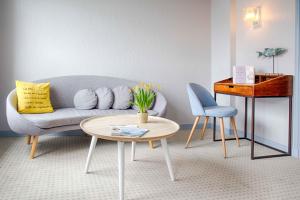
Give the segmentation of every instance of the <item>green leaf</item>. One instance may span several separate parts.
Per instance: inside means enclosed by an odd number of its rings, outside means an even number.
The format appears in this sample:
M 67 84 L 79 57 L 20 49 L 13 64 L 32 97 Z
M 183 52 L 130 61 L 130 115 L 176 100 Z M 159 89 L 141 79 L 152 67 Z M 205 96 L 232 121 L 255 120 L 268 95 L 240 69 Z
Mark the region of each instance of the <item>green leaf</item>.
M 141 112 L 147 112 L 148 108 L 149 109 L 153 102 L 156 94 L 150 89 L 148 88 L 139 87 L 141 88 L 135 87 L 133 91 L 134 100 L 135 101 L 131 103 L 137 107 L 138 107 L 140 113 Z

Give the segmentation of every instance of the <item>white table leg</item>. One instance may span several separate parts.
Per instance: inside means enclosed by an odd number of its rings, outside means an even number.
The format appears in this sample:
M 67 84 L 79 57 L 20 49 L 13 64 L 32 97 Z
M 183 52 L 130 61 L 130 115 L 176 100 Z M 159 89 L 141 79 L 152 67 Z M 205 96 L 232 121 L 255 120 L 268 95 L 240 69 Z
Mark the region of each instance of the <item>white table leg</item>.
M 88 170 L 90 163 L 93 151 L 94 151 L 97 141 L 97 137 L 93 136 L 91 142 L 89 150 L 88 155 L 86 162 L 85 168 L 84 172 L 87 173 L 88 171 Z
M 132 143 L 131 156 L 131 161 L 134 161 L 135 159 L 135 152 L 136 142 L 133 141 Z
M 125 168 L 124 165 L 125 153 L 124 149 L 125 150 L 124 142 L 118 141 L 118 162 L 119 178 L 119 199 L 122 200 L 124 199 L 124 172 Z
M 162 148 L 164 152 L 165 159 L 167 164 L 168 170 L 172 181 L 174 181 L 175 180 L 173 171 L 170 157 L 168 147 L 166 138 L 164 138 L 160 140 L 162 141 L 161 142 Z

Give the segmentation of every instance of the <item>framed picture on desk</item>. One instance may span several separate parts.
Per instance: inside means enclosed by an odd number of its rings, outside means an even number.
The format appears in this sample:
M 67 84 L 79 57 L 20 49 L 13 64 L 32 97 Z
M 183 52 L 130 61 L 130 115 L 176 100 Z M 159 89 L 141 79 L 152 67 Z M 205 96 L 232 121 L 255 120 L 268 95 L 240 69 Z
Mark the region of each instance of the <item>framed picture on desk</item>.
M 233 83 L 236 84 L 254 84 L 255 82 L 255 70 L 254 66 L 246 65 L 244 66 L 234 66 L 233 69 Z

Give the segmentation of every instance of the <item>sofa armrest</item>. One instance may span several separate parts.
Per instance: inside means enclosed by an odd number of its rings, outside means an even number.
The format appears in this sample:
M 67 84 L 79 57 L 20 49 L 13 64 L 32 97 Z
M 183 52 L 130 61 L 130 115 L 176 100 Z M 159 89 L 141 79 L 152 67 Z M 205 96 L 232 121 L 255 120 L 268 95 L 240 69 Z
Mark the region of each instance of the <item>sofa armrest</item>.
M 156 116 L 164 117 L 166 113 L 167 101 L 163 95 L 159 92 L 156 92 L 156 96 L 155 103 L 153 109 L 154 111 L 158 112 L 158 115 Z
M 7 121 L 11 129 L 15 132 L 19 134 L 28 135 L 39 135 L 42 130 L 34 125 L 34 124 L 26 119 L 20 114 L 17 111 L 17 98 L 16 91 L 14 90 L 12 91 L 11 91 L 7 97 L 6 105 L 6 109 Z

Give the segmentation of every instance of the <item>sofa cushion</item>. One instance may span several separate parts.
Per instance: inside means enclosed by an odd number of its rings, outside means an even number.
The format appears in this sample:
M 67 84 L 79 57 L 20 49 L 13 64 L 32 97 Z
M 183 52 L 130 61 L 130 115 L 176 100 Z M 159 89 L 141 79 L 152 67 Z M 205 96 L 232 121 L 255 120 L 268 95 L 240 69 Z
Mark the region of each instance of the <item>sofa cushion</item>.
M 80 109 L 87 110 L 95 108 L 97 104 L 98 99 L 96 93 L 91 89 L 82 89 L 77 92 L 74 97 L 74 104 L 75 108 Z
M 57 127 L 61 126 L 72 125 L 77 125 L 84 119 L 95 116 L 105 116 L 123 114 L 136 114 L 137 112 L 138 111 L 132 109 L 122 110 L 116 110 L 112 109 L 106 110 L 95 109 L 89 110 L 79 110 L 75 108 L 62 108 L 56 110 L 52 113 L 38 114 L 23 114 L 24 117 L 38 127 L 44 129 Z M 148 113 L 153 116 L 157 115 L 157 112 L 153 111 L 154 110 L 149 110 Z
M 121 109 L 119 110 L 128 109 L 130 107 L 133 100 L 133 96 L 131 90 L 128 86 L 120 86 L 113 88 L 114 100 L 114 102 L 112 108 L 115 109 Z
M 95 92 L 98 98 L 98 101 L 97 108 L 103 110 L 110 109 L 114 101 L 114 97 L 113 93 L 111 89 L 106 87 L 102 87 L 97 89 L 96 88 Z

